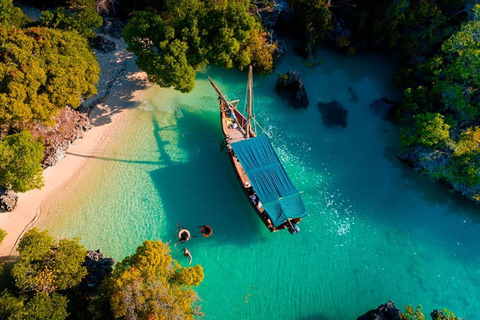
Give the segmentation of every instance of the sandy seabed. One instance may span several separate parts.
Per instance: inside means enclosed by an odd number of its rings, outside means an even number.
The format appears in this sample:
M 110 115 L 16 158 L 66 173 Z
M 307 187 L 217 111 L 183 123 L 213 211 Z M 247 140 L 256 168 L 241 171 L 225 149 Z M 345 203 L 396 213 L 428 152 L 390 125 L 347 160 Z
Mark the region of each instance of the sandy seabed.
M 76 140 L 68 150 L 66 157 L 55 166 L 47 168 L 43 173 L 45 186 L 38 190 L 33 190 L 19 195 L 17 206 L 12 212 L 0 213 L 0 228 L 6 231 L 7 235 L 0 247 L 0 257 L 6 257 L 18 254 L 15 250 L 18 241 L 24 233 L 34 226 L 41 214 L 41 204 L 51 197 L 55 197 L 70 180 L 82 173 L 82 168 L 89 159 L 99 154 L 108 143 L 109 139 L 115 138 L 117 130 L 123 126 L 119 125 L 128 119 L 129 109 L 134 108 L 141 99 L 141 95 L 148 85 L 147 77 L 145 73 L 138 70 L 134 62 L 134 58 L 127 53 L 123 42 L 117 40 L 117 50 L 107 55 L 97 54 L 102 71 L 98 87 L 99 95 L 101 91 L 108 97 L 102 102 L 91 109 L 89 116 L 92 127 L 85 135 L 83 139 Z M 105 85 L 108 80 L 112 81 L 112 86 Z

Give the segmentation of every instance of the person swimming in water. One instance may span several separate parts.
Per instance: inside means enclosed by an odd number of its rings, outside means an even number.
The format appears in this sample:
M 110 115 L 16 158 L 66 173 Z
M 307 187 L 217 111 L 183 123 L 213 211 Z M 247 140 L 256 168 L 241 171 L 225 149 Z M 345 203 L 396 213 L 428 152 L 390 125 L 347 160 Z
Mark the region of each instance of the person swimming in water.
M 198 226 L 199 229 L 200 227 L 200 233 L 201 233 L 203 237 L 210 237 L 212 234 L 213 233 L 213 229 L 209 226 L 208 225 L 204 225 L 202 226 Z
M 179 223 L 180 222 L 177 222 L 178 230 L 178 238 L 179 240 L 175 243 L 175 247 L 178 243 L 183 243 L 187 241 L 192 237 L 187 229 L 181 227 Z
M 191 264 L 192 260 L 192 256 L 188 249 L 184 248 L 184 256 L 188 256 L 190 258 L 189 265 Z

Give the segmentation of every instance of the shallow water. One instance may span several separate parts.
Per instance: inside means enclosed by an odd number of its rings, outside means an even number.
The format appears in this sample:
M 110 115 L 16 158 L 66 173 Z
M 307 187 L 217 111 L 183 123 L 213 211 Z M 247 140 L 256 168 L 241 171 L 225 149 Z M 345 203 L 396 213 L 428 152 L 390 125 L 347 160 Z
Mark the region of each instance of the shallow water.
M 397 129 L 380 117 L 368 106 L 372 101 L 383 96 L 394 97 L 398 94 L 389 84 L 393 62 L 379 55 L 340 56 L 328 50 L 322 50 L 319 55 L 323 62 L 321 66 L 307 68 L 298 57 L 288 56 L 278 66 L 278 71 L 299 70 L 311 102 L 308 109 L 294 110 L 278 98 L 274 90 L 276 74 L 255 77 L 256 118 L 268 134 L 294 184 L 301 190 L 310 214 L 300 225 L 301 232 L 293 236 L 286 232 L 270 234 L 252 210 L 239 187 L 227 155 L 219 149 L 222 138 L 216 97 L 206 78 L 207 71 L 198 73 L 195 90 L 188 95 L 153 87 L 144 92 L 143 101 L 135 110 L 131 110 L 119 136 L 106 147 L 99 156 L 88 161 L 82 173 L 57 196 L 44 205 L 40 226 L 61 237 L 79 236 L 88 248 L 100 249 L 119 260 L 131 253 L 146 239 L 176 240 L 176 221 L 198 236 L 185 244 L 193 255 L 193 262 L 204 267 L 205 279 L 198 289 L 207 319 L 352 319 L 392 299 L 400 310 L 405 304 L 422 305 L 426 316 L 435 308 L 448 308 L 464 318 L 474 319 L 480 304 L 476 298 L 480 289 L 479 248 L 480 233 L 478 208 L 442 186 L 419 175 L 397 160 Z M 208 73 L 231 100 L 245 97 L 246 73 L 209 68 Z M 324 127 L 317 104 L 335 99 L 348 109 L 348 127 Z M 199 236 L 197 225 L 211 225 L 215 233 L 208 239 Z M 188 263 L 179 248 L 172 255 L 184 264 Z

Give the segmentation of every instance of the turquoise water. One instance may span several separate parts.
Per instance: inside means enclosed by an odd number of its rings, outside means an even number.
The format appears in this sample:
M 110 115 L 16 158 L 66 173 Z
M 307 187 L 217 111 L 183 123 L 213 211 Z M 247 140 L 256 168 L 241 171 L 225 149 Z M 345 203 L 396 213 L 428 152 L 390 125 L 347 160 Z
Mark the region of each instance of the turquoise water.
M 448 308 L 464 318 L 474 319 L 480 303 L 477 299 L 480 287 L 479 222 L 478 207 L 449 192 L 447 187 L 429 181 L 397 160 L 397 129 L 374 113 L 368 106 L 374 99 L 399 95 L 389 84 L 393 63 L 384 57 L 375 55 L 341 56 L 323 49 L 319 54 L 323 64 L 314 68 L 306 68 L 297 57 L 287 56 L 278 67 L 278 71 L 298 70 L 302 76 L 310 101 L 309 109 L 294 110 L 278 98 L 274 91 L 276 74 L 255 77 L 255 103 L 257 120 L 268 133 L 293 182 L 302 193 L 311 215 L 300 224 L 301 232 L 293 236 L 287 232 L 269 233 L 251 209 L 238 184 L 227 155 L 220 150 L 221 135 L 217 100 L 204 71 L 198 73 L 195 90 L 188 95 L 154 87 L 147 89 L 138 108 L 129 111 L 128 121 L 122 123 L 121 134 L 105 148 L 99 156 L 88 161 L 82 173 L 53 200 L 44 204 L 40 227 L 47 228 L 57 236 L 79 236 L 88 248 L 100 249 L 119 260 L 132 252 L 145 238 L 176 242 L 176 221 L 199 236 L 186 243 L 195 263 L 204 266 L 205 279 L 198 289 L 207 319 L 352 319 L 392 299 L 398 307 L 422 304 L 426 316 L 435 308 Z M 246 73 L 209 68 L 208 73 L 230 99 L 243 98 L 245 94 Z M 316 103 L 328 102 L 335 98 L 348 109 L 348 127 L 325 127 Z M 208 239 L 201 237 L 196 226 L 204 224 L 212 226 L 215 234 Z M 171 254 L 183 264 L 188 264 L 179 247 Z M 352 99 L 349 87 L 358 95 L 358 100 Z

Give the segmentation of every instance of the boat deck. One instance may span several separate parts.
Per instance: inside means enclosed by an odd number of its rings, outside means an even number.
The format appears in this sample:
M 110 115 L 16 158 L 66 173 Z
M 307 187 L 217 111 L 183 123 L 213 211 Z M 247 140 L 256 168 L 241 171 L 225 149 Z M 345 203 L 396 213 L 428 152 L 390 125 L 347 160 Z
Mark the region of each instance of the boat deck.
M 245 140 L 245 130 L 236 124 L 233 124 L 231 118 L 226 116 L 227 112 L 225 110 L 221 116 L 222 127 L 227 145 L 226 145 L 231 156 L 231 159 L 238 177 L 242 185 L 242 189 L 249 199 L 250 204 L 252 205 L 259 216 L 268 229 L 273 232 L 278 230 L 273 225 L 262 206 L 261 202 L 259 202 L 256 194 L 247 175 L 240 162 L 233 151 L 230 144 L 240 141 Z M 250 132 L 251 136 L 255 136 L 254 132 Z

